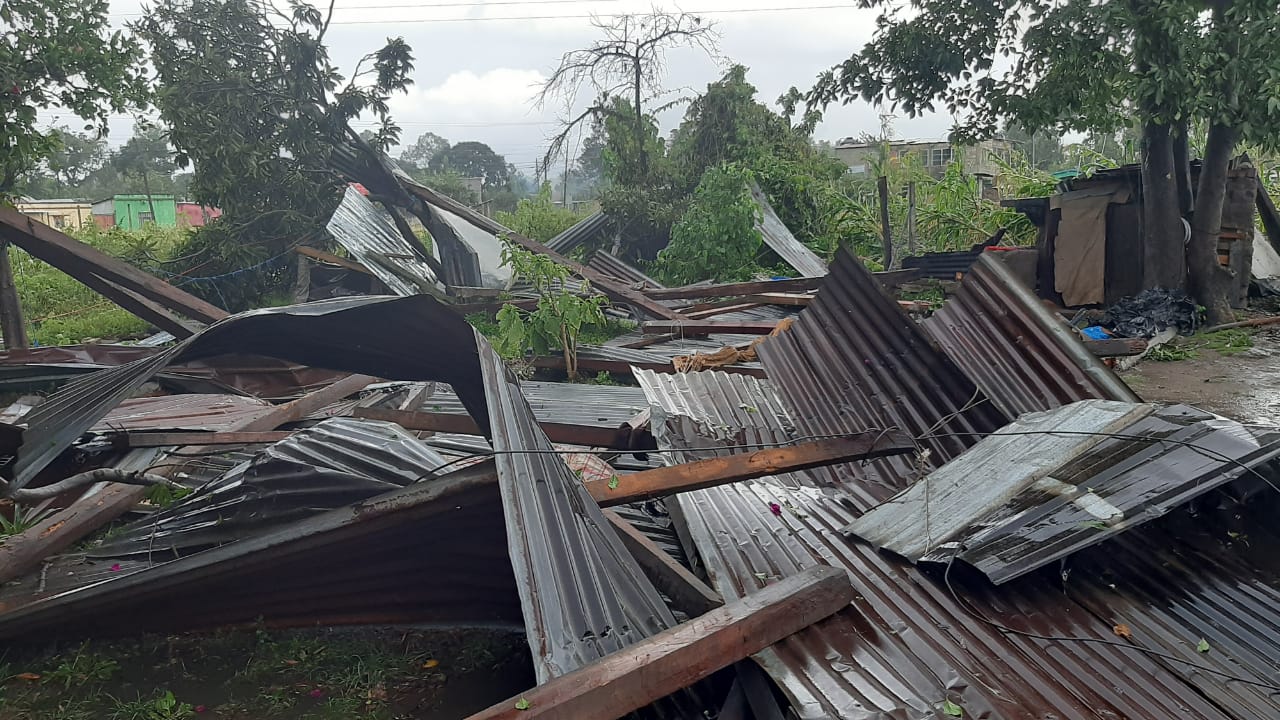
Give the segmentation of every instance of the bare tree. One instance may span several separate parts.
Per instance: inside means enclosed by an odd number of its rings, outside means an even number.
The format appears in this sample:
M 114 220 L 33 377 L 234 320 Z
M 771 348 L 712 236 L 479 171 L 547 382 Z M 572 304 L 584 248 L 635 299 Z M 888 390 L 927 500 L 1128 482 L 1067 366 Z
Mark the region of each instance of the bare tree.
M 547 155 L 548 160 L 558 156 L 572 131 L 588 119 L 602 120 L 607 116 L 621 116 L 609 101 L 616 97 L 626 98 L 631 111 L 627 121 L 633 126 L 642 170 L 648 165 L 643 151 L 645 123 L 644 103 L 660 95 L 668 49 L 680 47 L 700 49 L 712 57 L 717 57 L 719 36 L 713 25 L 697 15 L 666 13 L 655 8 L 648 14 L 619 16 L 609 19 L 593 18 L 592 24 L 602 31 L 604 36 L 589 47 L 565 53 L 558 67 L 544 84 L 538 98 L 539 107 L 554 101 L 563 102 L 567 113 L 571 111 L 581 93 L 590 91 L 595 97 L 593 104 L 575 118 L 564 120 L 562 130 L 552 139 Z

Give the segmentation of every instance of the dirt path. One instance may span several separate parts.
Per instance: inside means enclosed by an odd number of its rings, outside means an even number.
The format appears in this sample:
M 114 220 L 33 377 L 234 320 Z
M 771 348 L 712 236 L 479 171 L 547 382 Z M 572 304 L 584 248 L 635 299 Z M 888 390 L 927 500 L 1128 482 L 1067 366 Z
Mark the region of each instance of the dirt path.
M 1209 350 L 1200 350 L 1197 358 L 1171 362 L 1144 361 L 1135 369 L 1120 375 L 1145 400 L 1161 402 L 1181 402 L 1245 422 L 1280 422 L 1280 329 L 1267 329 L 1253 335 L 1253 348 L 1228 356 Z

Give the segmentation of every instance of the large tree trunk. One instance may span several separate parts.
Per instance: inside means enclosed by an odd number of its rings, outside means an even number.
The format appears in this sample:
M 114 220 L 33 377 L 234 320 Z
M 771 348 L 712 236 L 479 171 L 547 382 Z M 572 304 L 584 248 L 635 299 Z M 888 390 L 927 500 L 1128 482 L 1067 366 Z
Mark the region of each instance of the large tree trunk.
M 1170 126 L 1148 119 L 1144 124 L 1141 144 L 1143 200 L 1143 287 L 1180 288 L 1184 286 L 1186 271 L 1184 259 L 1185 230 L 1179 208 L 1178 186 L 1175 175 L 1174 144 Z
M 1173 154 L 1175 177 L 1178 189 L 1179 212 L 1185 217 L 1189 217 L 1194 209 L 1194 197 L 1190 172 L 1189 125 L 1188 119 L 1184 119 L 1174 126 L 1173 135 Z
M 1188 248 L 1189 288 L 1196 299 L 1206 310 L 1206 322 L 1210 325 L 1224 324 L 1234 320 L 1228 298 L 1233 277 L 1231 272 L 1218 262 L 1218 248 L 1229 164 L 1237 139 L 1237 131 L 1233 127 L 1215 122 L 1210 128 L 1198 184 L 1190 244 Z

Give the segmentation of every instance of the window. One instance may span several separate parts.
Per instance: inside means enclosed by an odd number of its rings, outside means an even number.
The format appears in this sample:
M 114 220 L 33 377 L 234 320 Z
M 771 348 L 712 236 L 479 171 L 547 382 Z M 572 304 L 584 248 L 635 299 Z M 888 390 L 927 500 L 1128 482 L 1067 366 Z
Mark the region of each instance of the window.
M 140 223 L 154 222 L 154 217 L 152 213 L 144 211 L 139 213 L 139 219 Z
M 948 165 L 952 160 L 952 149 L 948 147 L 946 148 L 938 148 L 930 150 L 926 163 L 930 166 L 940 167 Z
M 49 217 L 52 221 L 52 226 L 56 228 L 64 228 L 66 225 L 66 215 L 53 215 Z

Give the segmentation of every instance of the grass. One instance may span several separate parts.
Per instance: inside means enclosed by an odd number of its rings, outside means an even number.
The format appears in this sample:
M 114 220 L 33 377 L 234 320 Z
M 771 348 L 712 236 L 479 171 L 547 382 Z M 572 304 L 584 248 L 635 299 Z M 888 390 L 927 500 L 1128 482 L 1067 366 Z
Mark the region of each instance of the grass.
M 1168 362 L 1196 359 L 1202 350 L 1209 350 L 1224 356 L 1231 356 L 1249 349 L 1253 347 L 1253 332 L 1247 329 L 1237 328 L 1207 333 L 1200 333 L 1187 337 L 1179 337 L 1168 343 L 1152 350 L 1147 358 L 1155 361 Z
M 527 646 L 521 634 L 498 631 L 347 630 L 272 632 L 260 628 L 255 632 L 225 632 L 196 636 L 145 636 L 131 641 L 90 642 L 22 654 L 8 647 L 0 661 L 0 720 L 177 720 L 196 717 L 229 720 L 287 719 L 292 720 L 390 720 L 401 717 L 430 717 L 439 714 L 466 715 L 534 684 Z
M 64 273 L 14 247 L 9 250 L 15 282 L 31 340 L 41 345 L 60 345 L 81 343 L 87 340 L 125 340 L 145 336 L 149 331 L 149 325 Z M 154 268 L 170 257 L 183 239 L 185 231 L 153 227 L 138 231 L 129 231 L 118 228 L 107 230 L 89 227 L 73 231 L 75 237 L 102 251 L 145 269 Z

